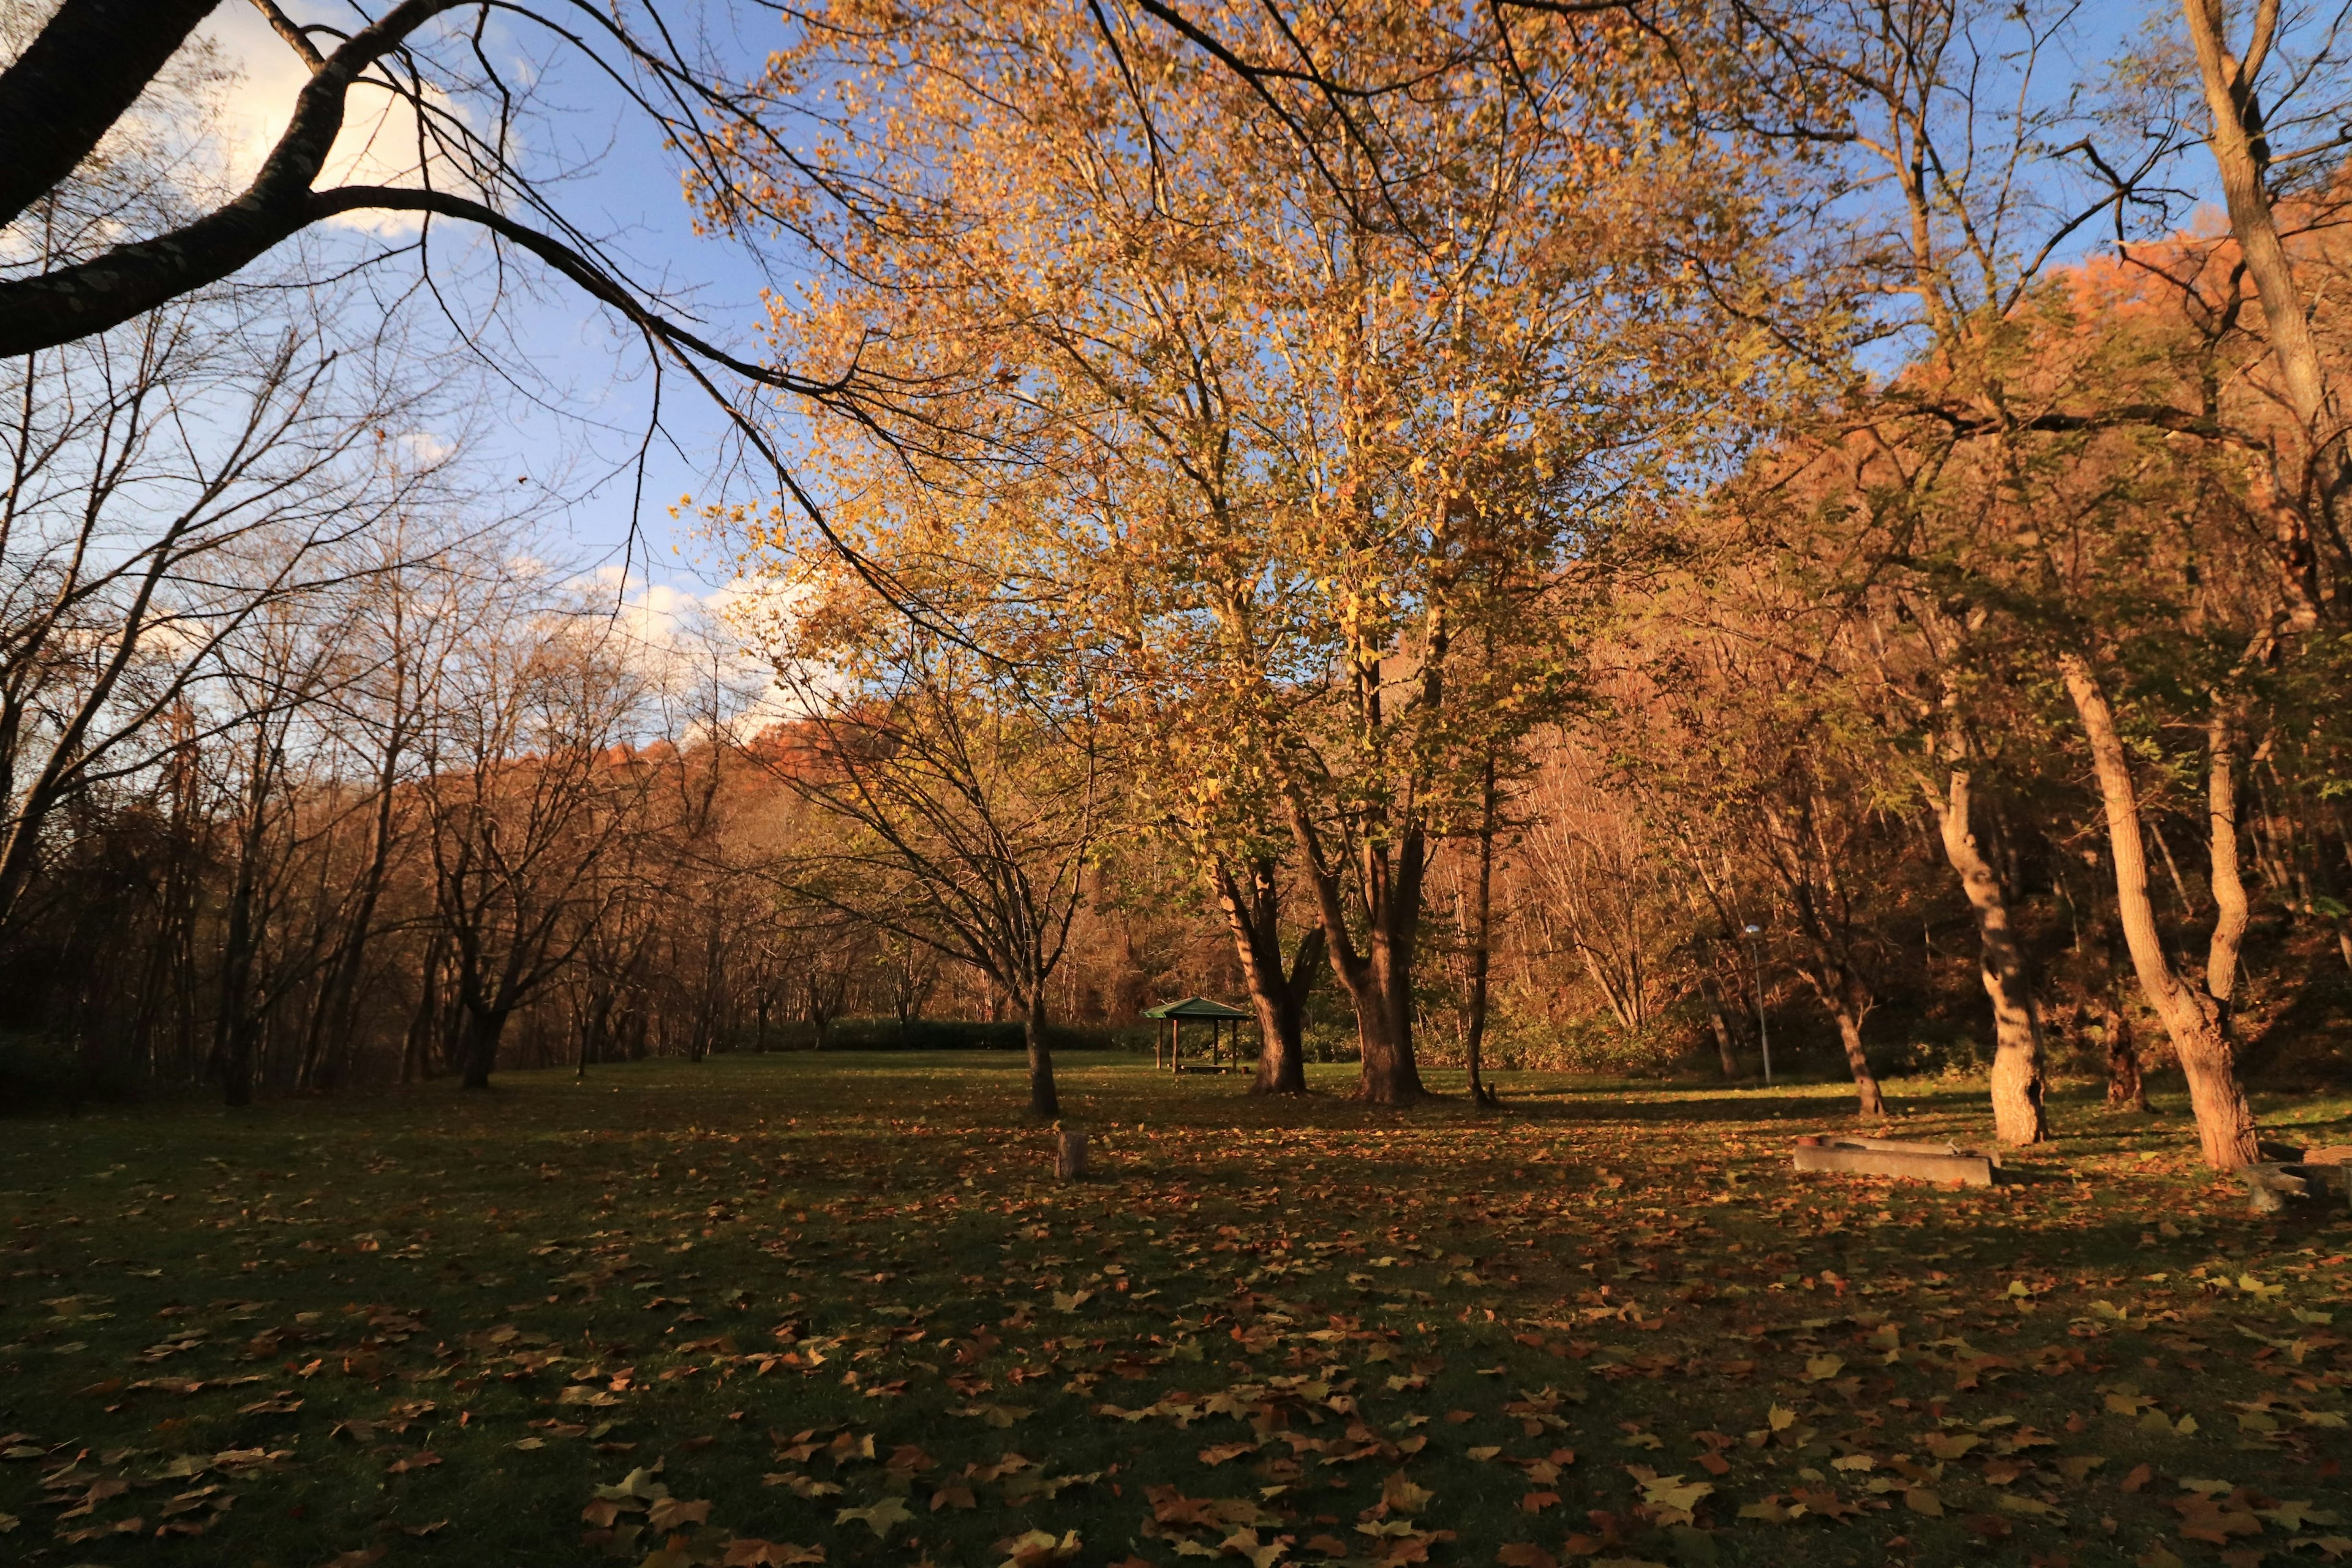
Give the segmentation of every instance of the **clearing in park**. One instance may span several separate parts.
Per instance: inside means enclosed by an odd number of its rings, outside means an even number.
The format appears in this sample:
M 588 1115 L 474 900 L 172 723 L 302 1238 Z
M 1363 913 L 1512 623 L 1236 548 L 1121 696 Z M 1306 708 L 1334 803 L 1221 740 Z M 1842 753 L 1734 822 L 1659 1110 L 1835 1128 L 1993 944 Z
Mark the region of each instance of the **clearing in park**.
M 2017 1156 L 1990 1189 L 1793 1173 L 1792 1138 L 1841 1119 L 1839 1089 L 1731 1092 L 1511 1074 L 1499 1116 L 1442 1100 L 1402 1114 L 1356 1108 L 1332 1068 L 1306 1104 L 1248 1098 L 1233 1079 L 1172 1078 L 1130 1058 L 1073 1057 L 1064 1068 L 1066 1124 L 1091 1133 L 1092 1175 L 1057 1184 L 1051 1130 L 1021 1121 L 1017 1064 L 992 1056 L 795 1056 L 508 1077 L 491 1098 L 443 1089 L 227 1113 L 167 1107 L 7 1124 L 0 1167 L 8 1248 L 0 1295 L 0 1558 L 52 1564 L 624 1564 L 1461 1563 L 2315 1563 L 2352 1555 L 2345 1379 L 2352 1223 L 2327 1204 L 2253 1218 L 2240 1186 L 2192 1167 L 2182 1106 L 2136 1118 L 2065 1096 L 2063 1152 Z M 1905 1136 L 1976 1138 L 1980 1089 L 1895 1083 Z M 2263 1106 L 2270 1126 L 2341 1142 L 2352 1107 L 2339 1095 Z

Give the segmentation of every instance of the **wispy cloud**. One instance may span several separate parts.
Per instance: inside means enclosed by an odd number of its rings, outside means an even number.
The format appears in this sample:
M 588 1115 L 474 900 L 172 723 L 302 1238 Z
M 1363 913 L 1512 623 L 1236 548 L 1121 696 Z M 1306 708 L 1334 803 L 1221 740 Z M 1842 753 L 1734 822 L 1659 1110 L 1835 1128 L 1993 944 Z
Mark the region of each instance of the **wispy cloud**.
M 289 122 L 295 100 L 310 76 L 308 68 L 255 8 L 225 6 L 207 23 L 207 37 L 235 77 L 222 98 L 221 150 L 226 178 L 240 186 L 256 174 Z M 416 188 L 424 184 L 425 160 L 416 105 L 381 86 L 362 79 L 348 94 L 345 120 L 318 183 L 320 188 L 357 184 Z M 392 237 L 415 232 L 421 219 L 415 214 L 361 211 L 331 220 L 337 225 Z M 432 169 L 434 186 L 479 195 L 456 167 L 436 159 Z M 428 83 L 423 96 L 432 113 L 463 119 L 465 110 Z

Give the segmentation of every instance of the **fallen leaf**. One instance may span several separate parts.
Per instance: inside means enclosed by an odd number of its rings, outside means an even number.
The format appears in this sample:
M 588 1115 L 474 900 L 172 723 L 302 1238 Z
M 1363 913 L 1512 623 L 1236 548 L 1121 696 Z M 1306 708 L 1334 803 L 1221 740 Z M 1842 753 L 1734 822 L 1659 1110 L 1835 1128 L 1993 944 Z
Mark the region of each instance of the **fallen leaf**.
M 896 1498 L 887 1498 L 866 1508 L 842 1508 L 835 1516 L 836 1526 L 856 1521 L 865 1523 L 877 1538 L 886 1538 L 896 1526 L 910 1521 L 914 1516 L 902 1500 Z

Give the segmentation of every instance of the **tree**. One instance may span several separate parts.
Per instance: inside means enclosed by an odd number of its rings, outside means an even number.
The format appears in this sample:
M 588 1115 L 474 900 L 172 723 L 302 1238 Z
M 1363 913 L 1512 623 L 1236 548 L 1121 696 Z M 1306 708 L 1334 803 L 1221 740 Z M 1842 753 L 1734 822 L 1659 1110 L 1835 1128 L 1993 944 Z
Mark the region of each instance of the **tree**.
M 5 363 L 0 387 L 14 413 L 5 433 L 5 488 L 0 497 L 0 923 L 5 923 L 32 877 L 49 816 L 79 789 L 148 766 L 163 720 L 215 669 L 215 653 L 257 614 L 317 592 L 350 569 L 337 547 L 432 494 L 436 470 L 395 461 L 376 438 L 374 420 L 401 421 L 416 396 L 341 374 L 332 352 L 289 323 L 279 336 L 227 300 L 194 300 L 100 342 Z
M 1688 64 L 1636 29 L 1562 17 L 1531 22 L 1508 59 L 1471 50 L 1420 6 L 1397 5 L 1322 38 L 1364 75 L 1426 69 L 1424 95 L 1388 100 L 1381 134 L 1415 173 L 1381 186 L 1376 214 L 1317 171 L 1354 165 L 1342 121 L 1305 126 L 1181 39 L 1098 24 L 1083 7 L 1024 5 L 1014 26 L 951 5 L 812 21 L 760 84 L 769 102 L 826 94 L 837 153 L 825 178 L 747 145 L 732 180 L 787 191 L 845 264 L 809 316 L 777 320 L 793 358 L 856 354 L 862 375 L 926 393 L 919 417 L 879 414 L 874 437 L 824 431 L 819 461 L 859 487 L 887 468 L 1034 522 L 1010 592 L 1048 594 L 1093 625 L 1072 643 L 1108 667 L 1106 713 L 1187 787 L 1265 806 L 1244 836 L 1202 832 L 1217 810 L 1170 801 L 1160 814 L 1202 841 L 1205 876 L 1239 881 L 1270 837 L 1286 840 L 1335 974 L 1356 1011 L 1365 1098 L 1401 1102 L 1422 1093 L 1411 1036 L 1424 879 L 1435 844 L 1478 823 L 1485 766 L 1562 700 L 1575 617 L 1594 590 L 1609 521 L 1720 420 L 1723 386 L 1691 380 L 1690 366 L 1723 362 L 1743 386 L 1759 343 L 1716 353 L 1714 301 L 1684 286 L 1689 247 L 1706 247 L 1733 275 L 1752 246 L 1731 150 L 1690 120 Z M 1278 973 L 1244 920 L 1234 931 L 1249 972 Z M 1528 112 L 1502 82 L 1525 71 L 1555 112 Z M 830 192 L 855 184 L 856 209 L 827 208 Z
M 621 642 L 593 618 L 543 601 L 529 579 L 492 579 L 472 609 L 475 631 L 464 662 L 449 671 L 441 721 L 427 742 L 430 772 L 424 787 L 437 921 L 445 933 L 461 1033 L 450 1050 L 468 1089 L 488 1089 L 508 1022 L 528 998 L 557 975 L 598 930 L 626 885 L 609 874 L 622 847 L 638 827 L 653 770 L 627 750 L 646 685 Z
M 803 582 L 814 599 L 765 623 L 765 642 L 799 713 L 783 742 L 752 750 L 814 812 L 778 870 L 793 898 L 970 966 L 1003 990 L 1019 1010 L 1028 1058 L 1030 1110 L 1044 1118 L 1060 1114 L 1047 1035 L 1050 980 L 1065 957 L 1101 818 L 1106 781 L 1091 696 L 1084 690 L 1041 691 L 1006 679 L 1001 668 L 905 620 L 821 548 L 802 558 Z

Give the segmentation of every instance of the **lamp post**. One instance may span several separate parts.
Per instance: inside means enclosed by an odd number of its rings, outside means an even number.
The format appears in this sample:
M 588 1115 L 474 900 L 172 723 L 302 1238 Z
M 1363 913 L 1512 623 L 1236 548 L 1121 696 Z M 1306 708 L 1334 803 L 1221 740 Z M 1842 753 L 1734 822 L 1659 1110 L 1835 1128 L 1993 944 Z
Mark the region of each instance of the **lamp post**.
M 1749 942 L 1754 977 L 1756 1010 L 1762 1057 L 1763 1079 L 1765 1086 L 1769 1087 L 1772 1081 L 1772 1075 L 1761 968 L 1760 949 L 1761 927 L 1753 923 L 1744 925 L 1744 931 Z

